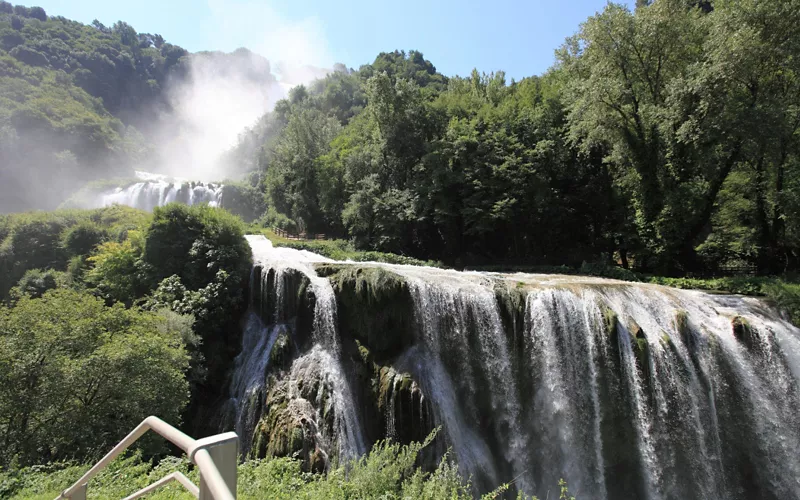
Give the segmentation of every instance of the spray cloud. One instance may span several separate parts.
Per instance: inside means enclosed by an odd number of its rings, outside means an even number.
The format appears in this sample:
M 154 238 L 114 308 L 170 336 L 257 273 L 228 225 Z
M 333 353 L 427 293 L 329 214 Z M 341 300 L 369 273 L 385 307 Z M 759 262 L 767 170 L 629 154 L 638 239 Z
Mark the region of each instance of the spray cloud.
M 206 181 L 221 180 L 234 174 L 220 160 L 221 155 L 236 144 L 240 134 L 253 125 L 296 85 L 307 83 L 326 74 L 320 67 L 330 67 L 331 63 L 322 26 L 318 19 L 311 17 L 295 21 L 284 18 L 268 3 L 242 2 L 227 2 L 223 0 L 208 0 L 211 16 L 206 31 L 209 44 L 219 48 L 246 47 L 250 50 L 238 49 L 229 54 L 214 52 L 199 53 L 192 56 L 188 77 L 174 81 L 168 91 L 168 101 L 171 107 L 170 114 L 162 119 L 163 142 L 156 145 L 158 162 L 154 169 L 143 165 L 142 170 L 154 170 L 177 177 Z

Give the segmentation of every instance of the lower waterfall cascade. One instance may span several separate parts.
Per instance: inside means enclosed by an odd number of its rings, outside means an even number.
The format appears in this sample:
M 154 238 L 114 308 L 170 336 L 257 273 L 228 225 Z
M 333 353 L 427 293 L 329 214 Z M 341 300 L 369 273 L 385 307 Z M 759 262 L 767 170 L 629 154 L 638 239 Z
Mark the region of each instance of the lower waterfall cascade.
M 421 440 L 436 426 L 442 429 L 424 458 L 435 464 L 447 450 L 478 490 L 484 491 L 513 480 L 515 489 L 544 498 L 554 495 L 560 478 L 577 498 L 619 499 L 800 498 L 800 331 L 761 299 L 578 276 L 468 272 L 369 262 L 337 262 L 303 250 L 274 247 L 264 236 L 246 236 L 253 250 L 249 312 L 244 320 L 241 352 L 235 360 L 222 426 L 239 434 L 245 456 L 289 455 L 302 459 L 308 470 L 322 471 L 333 461 L 359 457 L 378 439 Z

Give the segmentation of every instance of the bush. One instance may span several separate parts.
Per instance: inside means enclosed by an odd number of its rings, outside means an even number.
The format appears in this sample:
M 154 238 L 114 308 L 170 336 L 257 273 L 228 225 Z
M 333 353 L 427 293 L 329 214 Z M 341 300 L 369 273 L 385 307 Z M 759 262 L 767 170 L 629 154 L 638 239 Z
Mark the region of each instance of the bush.
M 26 272 L 17 284 L 16 291 L 17 297 L 27 296 L 34 298 L 40 298 L 46 291 L 65 286 L 68 280 L 67 275 L 61 271 L 34 269 Z
M 85 221 L 75 226 L 69 228 L 64 231 L 61 240 L 62 247 L 67 251 L 70 256 L 77 256 L 90 254 L 94 248 L 106 239 L 108 235 L 105 230 L 100 227 L 96 224 L 88 221 Z
M 91 256 L 88 260 L 93 266 L 86 275 L 86 282 L 97 289 L 100 295 L 110 302 L 119 302 L 129 305 L 136 299 L 142 296 L 147 292 L 149 279 L 147 269 L 141 258 L 144 242 L 144 236 L 139 231 L 131 231 L 128 238 L 121 243 L 111 241 L 100 245 L 95 255 Z
M 184 374 L 188 367 L 188 359 L 181 337 L 162 316 L 117 305 L 107 308 L 102 301 L 88 294 L 65 289 L 49 290 L 39 300 L 24 296 L 11 308 L 0 308 L 0 435 L 4 436 L 4 445 L 0 452 L 0 464 L 7 465 L 13 460 L 23 465 L 77 457 L 94 460 L 103 454 L 148 415 L 155 414 L 177 425 L 188 395 L 188 389 Z
M 791 322 L 796 326 L 800 327 L 800 284 L 792 283 L 788 283 L 782 280 L 776 280 L 763 284 L 763 290 L 765 295 L 775 302 L 775 304 L 787 314 Z
M 240 217 L 247 222 L 251 222 L 264 213 L 266 208 L 263 193 L 256 187 L 243 183 L 232 183 L 226 182 L 222 189 L 222 201 L 221 203 L 223 208 Z
M 247 461 L 238 465 L 237 497 L 243 500 L 260 500 L 264 499 L 291 500 L 299 499 L 316 500 L 359 498 L 426 500 L 443 499 L 459 500 L 476 498 L 468 480 L 461 475 L 457 466 L 445 457 L 434 471 L 427 474 L 416 465 L 416 460 L 425 443 L 412 443 L 406 446 L 384 441 L 376 444 L 367 456 L 344 465 L 334 466 L 326 475 L 303 473 L 299 461 L 289 458 L 271 458 Z M 190 467 L 186 458 L 167 457 L 156 465 L 144 461 L 139 453 L 116 459 L 88 485 L 89 496 L 100 498 L 121 498 L 175 471 L 181 472 L 197 485 L 198 470 Z M 88 467 L 69 464 L 51 464 L 0 473 L 0 495 L 4 498 L 53 498 L 79 478 Z M 148 499 L 189 499 L 194 498 L 180 486 L 174 483 L 156 491 Z M 511 488 L 505 484 L 480 498 L 487 500 L 499 498 Z M 563 480 L 558 485 L 561 500 L 572 499 Z M 516 498 L 523 500 L 534 500 L 521 493 Z
M 277 211 L 274 207 L 270 206 L 264 214 L 258 219 L 258 223 L 261 227 L 271 229 L 280 229 L 292 233 L 296 233 L 298 228 L 297 223 L 284 214 Z
M 152 290 L 160 282 L 153 299 L 146 301 L 150 307 L 166 307 L 176 312 L 192 314 L 195 319 L 194 332 L 202 338 L 202 357 L 195 355 L 195 359 L 204 359 L 208 362 L 198 370 L 193 369 L 194 374 L 207 371 L 206 382 L 192 385 L 192 401 L 199 405 L 218 395 L 230 369 L 230 364 L 241 348 L 238 340 L 239 318 L 246 306 L 245 299 L 246 281 L 251 267 L 252 255 L 250 247 L 244 237 L 244 226 L 241 220 L 224 210 L 203 205 L 193 206 L 171 204 L 154 211 L 152 223 L 148 230 L 142 259 L 147 269 Z M 163 298 L 174 291 L 174 297 L 167 301 Z M 208 421 L 194 422 L 200 426 L 209 425 Z
M 156 283 L 169 276 L 177 275 L 188 289 L 196 290 L 213 281 L 218 271 L 224 270 L 242 281 L 248 274 L 251 264 L 251 251 L 244 237 L 244 226 L 241 220 L 224 210 L 203 205 L 189 206 L 174 203 L 154 210 L 153 219 L 147 233 L 144 251 L 144 260 L 151 266 Z
M 69 270 L 72 277 L 79 278 L 83 267 L 74 260 L 78 256 L 86 256 L 102 241 L 109 238 L 118 242 L 124 242 L 130 230 L 142 229 L 150 222 L 150 215 L 145 212 L 127 207 L 114 206 L 95 210 L 61 210 L 50 212 L 26 213 L 0 217 L 0 299 L 5 298 L 8 292 L 29 269 L 42 269 Z

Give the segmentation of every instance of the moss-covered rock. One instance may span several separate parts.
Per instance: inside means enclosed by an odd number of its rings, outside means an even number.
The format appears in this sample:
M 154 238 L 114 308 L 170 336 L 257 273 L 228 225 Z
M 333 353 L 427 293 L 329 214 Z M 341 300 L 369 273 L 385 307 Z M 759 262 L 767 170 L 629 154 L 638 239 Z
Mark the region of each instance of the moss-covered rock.
M 344 264 L 323 264 L 316 267 L 318 275 L 328 277 L 336 293 L 340 334 L 344 339 L 351 338 L 357 340 L 369 349 L 377 361 L 384 361 L 395 357 L 414 342 L 413 305 L 407 284 L 402 277 L 384 268 Z
M 693 350 L 695 346 L 694 338 L 690 329 L 687 312 L 683 310 L 678 310 L 675 314 L 674 323 L 676 330 L 678 333 L 682 342 L 688 349 Z
M 604 332 L 608 337 L 612 337 L 617 333 L 618 318 L 617 313 L 605 304 L 601 304 L 600 308 L 602 313 L 603 321 L 603 326 Z
M 290 336 L 283 330 L 277 337 L 270 353 L 270 359 L 269 366 L 273 369 L 286 367 L 292 358 L 292 342 Z
M 517 348 L 521 349 L 523 348 L 526 302 L 527 295 L 529 291 L 522 283 L 518 283 L 514 286 L 510 286 L 507 282 L 497 282 L 494 287 L 497 304 L 501 319 L 503 323 L 504 330 L 509 337 L 509 341 Z
M 635 357 L 637 367 L 642 375 L 645 383 L 648 381 L 649 369 L 650 347 L 644 330 L 634 321 L 632 319 L 627 329 L 631 339 L 631 343 Z
M 324 447 L 335 441 L 332 405 L 330 388 L 324 383 L 321 371 L 323 366 L 312 366 L 314 363 L 306 363 L 298 368 L 298 363 L 293 363 L 291 371 L 281 371 L 270 376 L 264 412 L 254 431 L 250 456 L 255 458 L 274 457 L 290 457 L 300 460 L 305 471 L 322 472 L 327 466 L 329 457 Z
M 392 366 L 378 367 L 377 380 L 377 402 L 379 410 L 385 424 L 383 435 L 402 443 L 408 443 L 422 440 L 432 431 L 433 427 L 430 417 L 430 409 L 420 387 L 410 374 L 397 372 Z
M 731 323 L 734 336 L 749 349 L 756 347 L 758 342 L 758 334 L 754 329 L 747 319 L 740 316 L 737 316 L 733 318 Z
M 253 270 L 250 291 L 252 305 L 258 312 L 265 324 L 271 324 L 277 322 L 285 322 L 298 316 L 302 310 L 306 309 L 309 301 L 308 290 L 311 280 L 299 270 L 289 268 L 283 269 L 278 269 L 256 265 Z

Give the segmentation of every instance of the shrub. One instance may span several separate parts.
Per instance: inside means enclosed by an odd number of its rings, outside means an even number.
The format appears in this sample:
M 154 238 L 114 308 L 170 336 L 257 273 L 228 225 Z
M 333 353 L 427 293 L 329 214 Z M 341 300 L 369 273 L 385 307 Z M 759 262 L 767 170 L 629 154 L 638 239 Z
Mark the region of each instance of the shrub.
M 65 273 L 51 269 L 49 270 L 34 269 L 26 271 L 18 283 L 16 288 L 18 297 L 25 296 L 36 298 L 40 297 L 49 290 L 65 286 L 67 281 L 67 277 Z
M 292 233 L 296 233 L 298 228 L 297 223 L 284 214 L 277 211 L 274 207 L 270 206 L 267 210 L 258 220 L 258 224 L 263 228 L 276 229 L 280 229 Z
M 241 220 L 224 210 L 210 207 L 206 205 L 189 206 L 178 204 L 171 204 L 154 210 L 153 219 L 147 233 L 144 251 L 144 260 L 151 266 L 156 283 L 170 275 L 178 275 L 187 288 L 196 290 L 213 281 L 218 270 L 224 270 L 239 279 L 246 277 L 251 265 L 251 251 L 244 237 L 244 226 Z
M 245 222 L 250 222 L 254 220 L 264 213 L 266 208 L 263 194 L 257 187 L 244 183 L 232 183 L 226 182 L 222 189 L 222 207 L 234 214 L 242 218 Z
M 144 241 L 143 235 L 137 231 L 131 231 L 128 238 L 121 243 L 110 241 L 100 245 L 96 254 L 87 260 L 95 266 L 86 273 L 86 282 L 99 291 L 100 295 L 110 302 L 120 302 L 129 305 L 137 298 L 145 294 L 148 288 L 148 274 L 145 266 L 141 259 Z
M 792 283 L 788 283 L 782 280 L 775 280 L 764 284 L 763 290 L 766 295 L 775 302 L 778 307 L 785 311 L 792 323 L 800 328 L 800 284 Z
M 4 445 L 0 452 L 0 464 L 8 465 L 13 459 L 22 465 L 75 457 L 94 460 L 105 452 L 148 415 L 156 414 L 176 425 L 189 394 L 184 374 L 188 367 L 188 358 L 179 332 L 173 330 L 165 319 L 157 314 L 125 308 L 120 304 L 107 308 L 102 301 L 88 294 L 65 289 L 49 290 L 40 298 L 21 297 L 13 308 L 0 308 L 0 435 L 4 436 Z
M 68 253 L 71 256 L 87 255 L 91 253 L 93 249 L 107 238 L 107 232 L 96 224 L 89 221 L 85 221 L 66 229 L 63 234 L 61 240 L 61 245 Z

